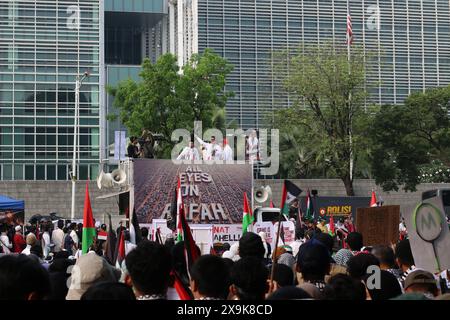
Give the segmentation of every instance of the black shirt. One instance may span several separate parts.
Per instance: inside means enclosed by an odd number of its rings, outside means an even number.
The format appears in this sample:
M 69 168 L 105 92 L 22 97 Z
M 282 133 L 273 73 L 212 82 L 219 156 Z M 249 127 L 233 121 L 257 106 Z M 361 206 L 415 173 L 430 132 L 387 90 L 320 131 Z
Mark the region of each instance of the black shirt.
M 127 149 L 128 157 L 133 158 L 138 158 L 139 156 L 139 154 L 138 147 L 132 144 L 130 144 Z

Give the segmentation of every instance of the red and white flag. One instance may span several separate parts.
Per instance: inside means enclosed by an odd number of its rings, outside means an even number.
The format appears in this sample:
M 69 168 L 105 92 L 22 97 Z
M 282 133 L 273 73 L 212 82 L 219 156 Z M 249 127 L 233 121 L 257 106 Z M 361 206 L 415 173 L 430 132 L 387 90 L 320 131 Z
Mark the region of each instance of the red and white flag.
M 353 36 L 352 23 L 352 19 L 350 13 L 350 11 L 347 15 L 347 43 L 348 45 L 352 45 L 353 43 Z

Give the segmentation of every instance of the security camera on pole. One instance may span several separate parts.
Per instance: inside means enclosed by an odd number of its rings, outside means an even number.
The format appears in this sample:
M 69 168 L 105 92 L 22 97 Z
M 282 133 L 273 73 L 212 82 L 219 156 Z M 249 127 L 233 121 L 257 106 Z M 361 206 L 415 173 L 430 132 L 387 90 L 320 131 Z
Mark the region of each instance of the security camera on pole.
M 73 146 L 73 150 L 72 173 L 72 191 L 71 214 L 72 221 L 75 217 L 75 195 L 76 191 L 77 171 L 77 160 L 78 144 L 79 110 L 79 100 L 80 90 L 82 83 L 90 74 L 87 70 L 83 75 L 77 75 L 76 79 L 75 92 L 75 99 L 74 122 L 74 127 Z

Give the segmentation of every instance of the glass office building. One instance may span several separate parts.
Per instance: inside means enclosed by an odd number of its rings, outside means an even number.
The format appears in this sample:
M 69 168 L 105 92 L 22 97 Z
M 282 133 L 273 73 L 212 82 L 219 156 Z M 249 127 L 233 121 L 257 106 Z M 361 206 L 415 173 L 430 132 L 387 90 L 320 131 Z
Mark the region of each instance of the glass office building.
M 95 178 L 98 172 L 100 153 L 100 130 L 103 78 L 102 74 L 103 2 L 98 0 L 80 0 L 76 1 L 58 0 L 45 1 L 39 0 L 0 0 L 0 176 L 2 180 L 68 180 L 73 153 L 74 108 L 75 102 L 75 80 L 77 75 L 89 70 L 90 76 L 84 81 L 80 94 L 80 151 L 79 179 Z
M 272 80 L 270 55 L 271 51 L 286 48 L 295 48 L 299 43 L 312 44 L 328 41 L 345 44 L 346 32 L 347 0 L 187 0 L 184 5 L 195 10 L 197 14 L 187 14 L 185 22 L 193 25 L 195 38 L 200 52 L 207 48 L 212 48 L 232 63 L 235 68 L 229 80 L 228 88 L 237 94 L 227 105 L 227 117 L 234 119 L 243 127 L 257 127 L 262 126 L 267 113 L 276 108 L 283 107 L 290 104 L 289 97 L 283 94 L 278 82 Z M 373 75 L 367 80 L 376 86 L 371 89 L 371 100 L 367 103 L 401 103 L 412 91 L 450 84 L 450 13 L 448 0 L 350 0 L 349 4 L 353 23 L 354 45 L 362 46 L 378 55 L 380 61 Z M 186 35 L 185 39 L 193 35 Z

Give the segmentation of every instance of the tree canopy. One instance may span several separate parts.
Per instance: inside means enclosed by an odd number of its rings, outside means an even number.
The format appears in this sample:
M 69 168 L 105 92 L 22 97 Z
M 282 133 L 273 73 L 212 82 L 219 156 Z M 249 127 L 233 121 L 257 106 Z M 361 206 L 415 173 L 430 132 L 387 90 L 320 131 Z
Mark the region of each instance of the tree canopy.
M 343 181 L 348 195 L 354 195 L 353 186 L 353 176 L 355 172 L 355 166 L 351 169 L 351 160 L 356 164 L 361 153 L 366 152 L 367 140 L 365 129 L 365 122 L 366 113 L 364 113 L 365 100 L 368 96 L 366 88 L 366 82 L 368 59 L 360 48 L 353 48 L 350 60 L 348 58 L 346 47 L 337 47 L 330 44 L 319 46 L 303 46 L 294 52 L 278 52 L 273 56 L 276 62 L 274 71 L 294 101 L 293 105 L 287 108 L 276 112 L 274 119 L 274 126 L 280 129 L 282 134 L 282 148 L 285 141 L 301 147 L 295 151 L 288 147 L 291 151 L 284 150 L 284 155 L 294 164 L 293 168 L 299 167 L 300 171 L 311 165 L 319 170 L 330 170 Z
M 438 176 L 439 170 L 443 171 L 450 166 L 450 122 L 448 117 L 450 104 L 450 86 L 446 87 L 429 89 L 424 92 L 415 92 L 408 97 L 403 105 L 387 105 L 382 107 L 379 113 L 375 116 L 369 132 L 371 139 L 370 165 L 377 184 L 382 186 L 385 191 L 398 190 L 401 185 L 405 191 L 415 191 L 417 185 L 421 182 L 437 182 L 431 178 L 430 170 Z
M 232 70 L 232 66 L 224 59 L 217 55 L 211 49 L 207 49 L 201 54 L 194 54 L 180 72 L 176 57 L 171 54 L 162 55 L 154 65 L 149 59 L 144 60 L 140 75 L 141 81 L 137 82 L 130 79 L 123 81 L 116 87 L 108 89 L 109 93 L 114 96 L 114 105 L 119 111 L 120 120 L 128 128 L 130 135 L 140 135 L 143 129 L 163 135 L 163 147 L 160 156 L 167 156 L 174 143 L 170 139 L 173 131 L 180 128 L 191 130 L 195 120 L 203 121 L 203 127 L 207 128 L 213 126 L 213 116 L 225 107 L 227 100 L 234 93 L 225 91 L 226 78 Z

